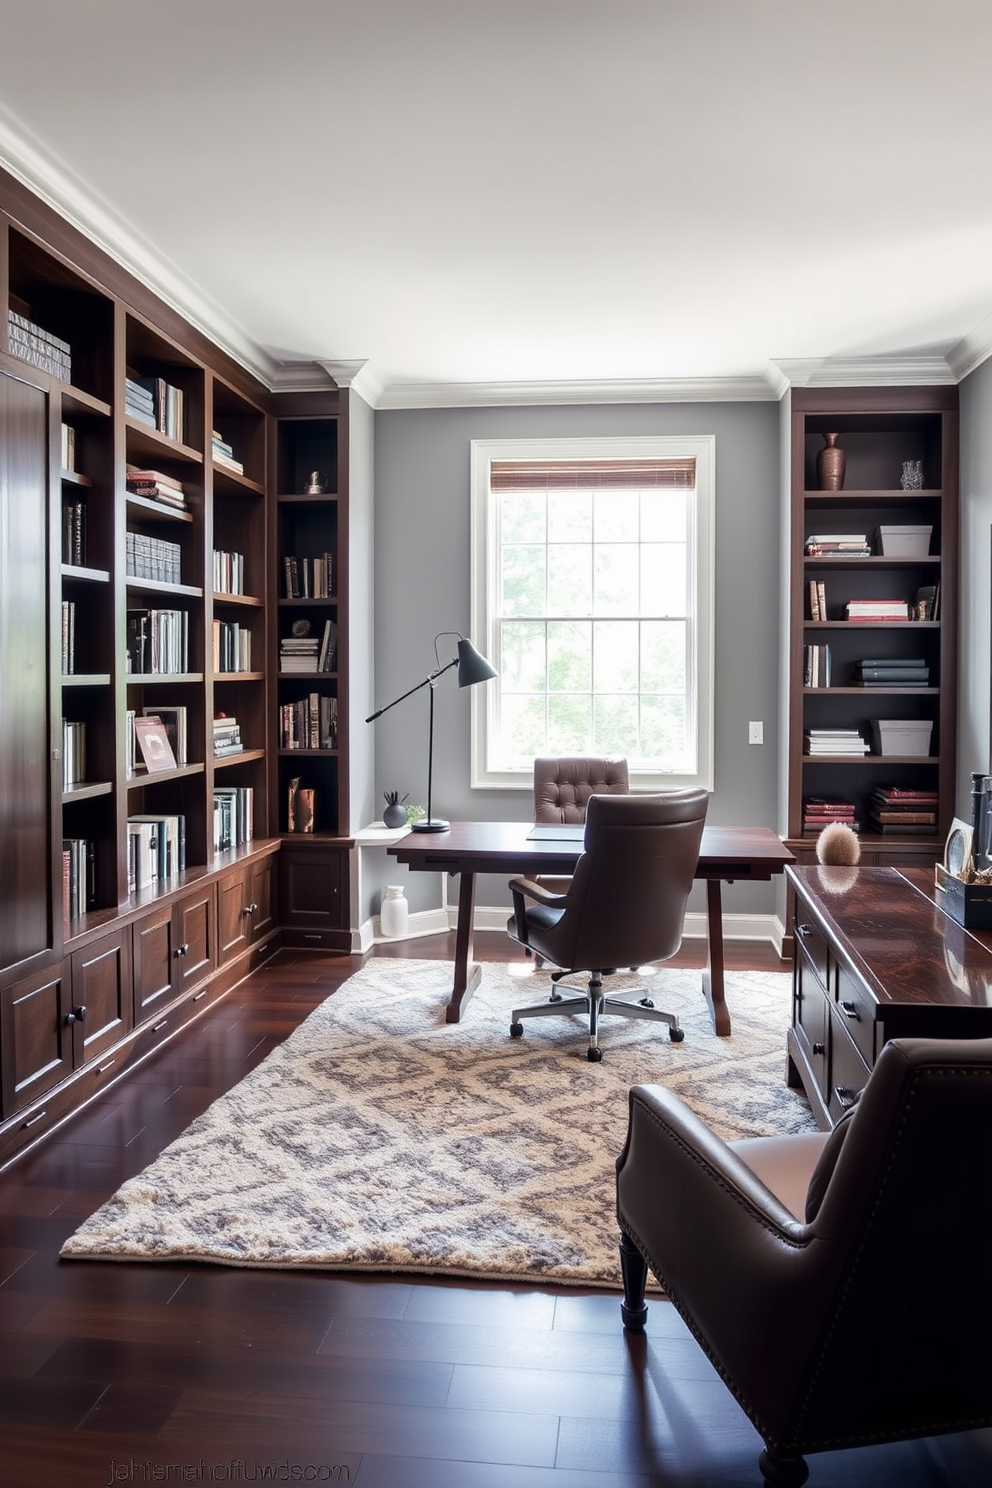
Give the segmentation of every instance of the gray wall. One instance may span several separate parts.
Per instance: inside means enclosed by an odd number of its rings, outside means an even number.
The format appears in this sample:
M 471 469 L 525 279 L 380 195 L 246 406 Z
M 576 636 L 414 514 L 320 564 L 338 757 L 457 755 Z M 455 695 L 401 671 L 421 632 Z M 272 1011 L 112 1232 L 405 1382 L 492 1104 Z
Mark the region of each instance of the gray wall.
M 715 787 L 708 818 L 715 823 L 777 825 L 779 598 L 779 407 L 774 403 L 726 403 L 377 411 L 375 418 L 375 701 L 380 707 L 426 676 L 434 665 L 433 636 L 445 630 L 469 631 L 470 496 L 468 447 L 473 438 L 678 434 L 713 434 L 716 439 L 716 631 Z M 531 810 L 530 791 L 483 791 L 470 788 L 470 707 L 453 676 L 442 679 L 435 690 L 434 813 L 454 819 L 528 820 Z M 423 690 L 373 724 L 376 815 L 381 814 L 382 791 L 393 787 L 426 805 L 428 691 Z M 771 913 L 775 897 L 769 885 L 735 885 L 724 892 L 729 913 Z M 412 909 L 425 908 L 439 901 L 434 880 L 423 874 L 420 883 L 406 882 Z M 505 903 L 505 884 L 480 883 L 479 903 Z M 749 720 L 764 721 L 764 746 L 747 743 Z
M 960 677 L 958 719 L 957 814 L 970 820 L 970 772 L 990 770 L 990 587 L 990 552 L 992 548 L 992 360 L 987 360 L 961 384 L 961 601 L 959 615 Z
M 348 792 L 350 829 L 360 828 L 376 816 L 373 754 L 364 720 L 372 710 L 374 610 L 373 531 L 374 493 L 374 416 L 371 407 L 353 392 L 349 392 L 349 537 L 348 550 L 349 572 L 349 781 Z

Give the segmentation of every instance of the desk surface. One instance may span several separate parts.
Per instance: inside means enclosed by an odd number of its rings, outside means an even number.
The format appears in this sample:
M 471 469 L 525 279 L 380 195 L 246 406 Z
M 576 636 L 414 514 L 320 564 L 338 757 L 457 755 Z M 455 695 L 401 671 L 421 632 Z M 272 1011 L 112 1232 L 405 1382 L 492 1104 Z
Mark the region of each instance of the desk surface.
M 527 839 L 534 823 L 529 822 L 452 822 L 449 831 L 441 833 L 411 833 L 387 848 L 388 853 L 412 869 L 458 872 L 461 867 L 480 873 L 535 870 L 543 873 L 570 872 L 582 850 L 581 843 L 556 840 L 535 841 Z M 696 877 L 728 880 L 741 879 L 771 879 L 796 859 L 775 833 L 763 827 L 726 827 L 706 825 L 704 829 Z

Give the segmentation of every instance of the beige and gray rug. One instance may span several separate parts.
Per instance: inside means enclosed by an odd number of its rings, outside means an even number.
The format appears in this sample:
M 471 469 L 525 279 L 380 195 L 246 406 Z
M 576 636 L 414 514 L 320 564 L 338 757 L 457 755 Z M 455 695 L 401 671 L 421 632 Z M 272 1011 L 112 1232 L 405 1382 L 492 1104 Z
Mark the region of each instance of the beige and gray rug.
M 619 1287 L 614 1199 L 615 1163 L 626 1133 L 628 1088 L 635 1083 L 662 1083 L 672 1088 L 726 1137 L 816 1129 L 804 1096 L 785 1087 L 785 1036 L 789 1021 L 789 978 L 783 974 L 730 973 L 726 985 L 734 1032 L 728 1040 L 716 1038 L 700 991 L 700 972 L 660 968 L 650 980 L 656 1004 L 678 1013 L 687 1035 L 674 1045 L 661 1024 L 604 1019 L 601 1064 L 587 1062 L 584 1029 L 574 1018 L 528 1021 L 522 1040 L 507 1036 L 511 1009 L 544 997 L 548 977 L 527 967 L 485 966 L 483 982 L 455 1026 L 443 1022 L 452 968 L 443 962 L 374 958 L 323 1004 L 255 1070 L 205 1112 L 142 1173 L 130 1180 L 63 1245 L 64 1258 L 201 1261 L 243 1266 L 432 1273 L 585 1286 Z

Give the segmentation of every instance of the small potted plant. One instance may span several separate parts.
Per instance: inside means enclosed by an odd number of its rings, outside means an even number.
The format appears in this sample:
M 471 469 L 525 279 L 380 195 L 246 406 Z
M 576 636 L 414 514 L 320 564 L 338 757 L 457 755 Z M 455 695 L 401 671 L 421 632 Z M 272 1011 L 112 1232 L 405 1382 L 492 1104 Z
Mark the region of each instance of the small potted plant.
M 407 813 L 403 803 L 409 798 L 406 794 L 400 799 L 398 791 L 390 790 L 384 792 L 386 807 L 383 813 L 383 820 L 385 827 L 393 829 L 407 825 Z

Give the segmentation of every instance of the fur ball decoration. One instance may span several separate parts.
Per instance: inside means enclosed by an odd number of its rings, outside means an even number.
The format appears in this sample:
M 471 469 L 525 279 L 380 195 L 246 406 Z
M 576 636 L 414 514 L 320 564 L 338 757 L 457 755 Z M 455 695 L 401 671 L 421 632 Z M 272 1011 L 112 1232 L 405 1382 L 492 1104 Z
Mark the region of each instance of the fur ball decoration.
M 829 865 L 853 866 L 857 864 L 860 858 L 860 845 L 857 835 L 849 826 L 841 822 L 832 822 L 823 828 L 817 840 L 816 855 L 820 864 Z

